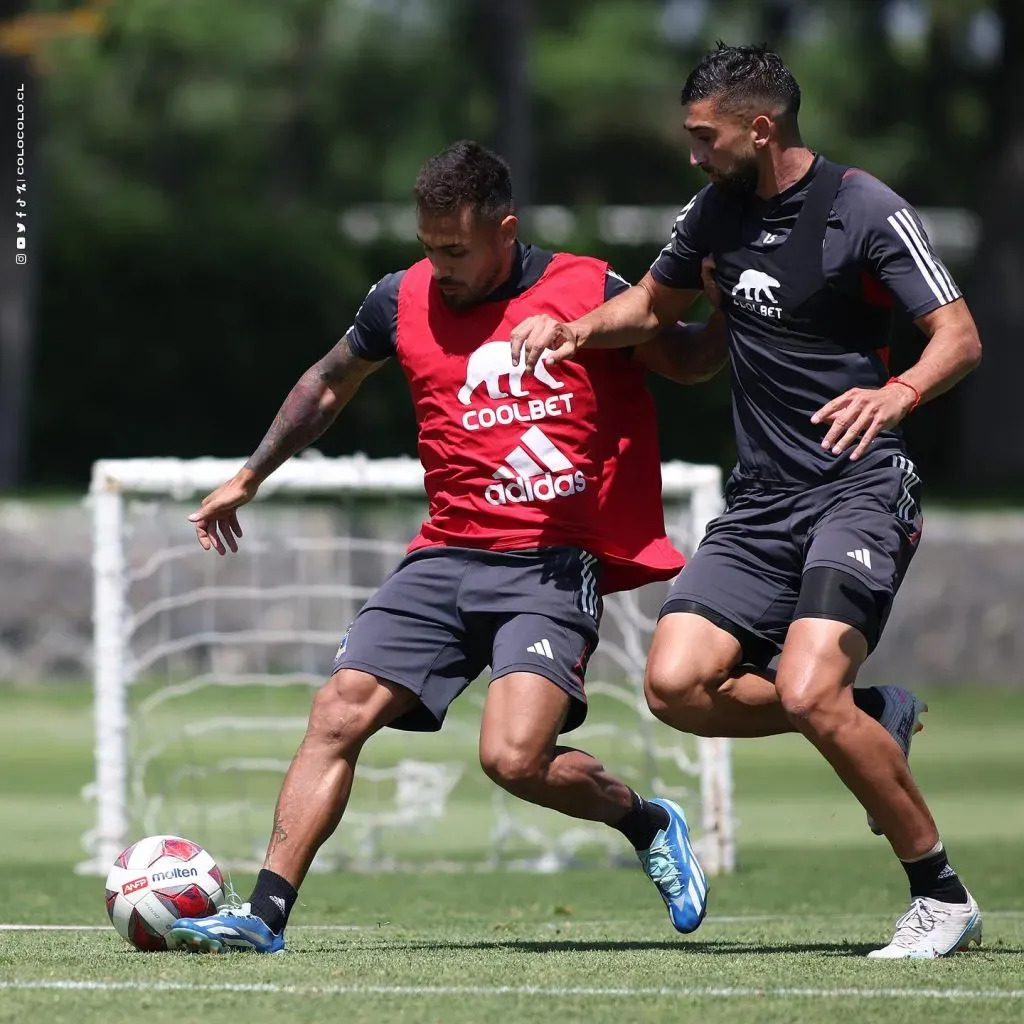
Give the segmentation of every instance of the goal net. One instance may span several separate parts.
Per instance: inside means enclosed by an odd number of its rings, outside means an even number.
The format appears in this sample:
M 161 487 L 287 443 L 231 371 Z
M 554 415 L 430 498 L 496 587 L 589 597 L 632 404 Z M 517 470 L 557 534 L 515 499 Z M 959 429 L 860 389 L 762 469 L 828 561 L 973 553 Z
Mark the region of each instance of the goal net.
M 326 678 L 341 636 L 361 606 L 400 558 L 426 512 L 421 466 L 413 459 L 325 458 L 311 452 L 280 467 L 241 516 L 245 536 L 236 555 L 202 552 L 187 519 L 201 497 L 235 473 L 240 460 L 162 458 L 96 462 L 89 497 L 94 525 L 94 644 L 96 777 L 85 794 L 96 803 L 95 825 L 82 839 L 88 854 L 79 871 L 104 874 L 124 846 L 147 834 L 174 833 L 200 842 L 224 865 L 252 869 L 261 864 L 280 782 L 304 732 L 312 695 Z M 453 706 L 440 735 L 383 730 L 363 748 L 346 819 L 313 865 L 322 870 L 526 869 L 548 871 L 634 859 L 615 831 L 516 801 L 487 781 L 477 762 L 477 735 L 487 679 L 476 681 Z M 645 658 L 665 584 L 607 599 L 599 646 L 588 669 L 589 719 L 571 737 L 641 793 L 673 797 L 685 805 L 709 872 L 733 870 L 734 846 L 729 741 L 687 738 L 656 721 L 646 707 L 642 686 Z M 673 462 L 663 465 L 666 520 L 679 547 L 689 553 L 721 505 L 718 468 Z

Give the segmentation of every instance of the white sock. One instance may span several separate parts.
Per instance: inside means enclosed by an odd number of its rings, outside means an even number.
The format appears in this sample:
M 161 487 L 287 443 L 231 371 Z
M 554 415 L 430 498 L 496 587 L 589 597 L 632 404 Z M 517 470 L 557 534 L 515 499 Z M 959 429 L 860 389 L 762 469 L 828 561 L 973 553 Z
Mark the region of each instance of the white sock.
M 936 844 L 926 852 L 916 857 L 907 859 L 901 859 L 903 863 L 915 863 L 938 854 L 944 849 L 941 839 Z

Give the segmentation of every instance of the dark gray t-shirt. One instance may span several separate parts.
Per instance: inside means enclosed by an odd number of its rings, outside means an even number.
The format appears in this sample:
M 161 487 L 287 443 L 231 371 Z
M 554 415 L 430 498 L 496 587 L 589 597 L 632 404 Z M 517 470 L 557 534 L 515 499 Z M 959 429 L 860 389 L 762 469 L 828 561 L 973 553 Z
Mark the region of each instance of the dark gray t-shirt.
M 894 306 L 915 319 L 959 298 L 960 290 L 931 247 L 919 217 L 906 201 L 871 175 L 852 169 L 842 175 L 821 235 L 803 253 L 803 266 L 812 263 L 820 244 L 822 279 L 799 317 L 786 305 L 787 292 L 793 293 L 781 259 L 814 179 L 826 163 L 818 156 L 806 177 L 770 201 L 753 196 L 734 197 L 713 185 L 706 186 L 679 212 L 669 241 L 650 269 L 655 281 L 676 289 L 701 288 L 701 260 L 710 254 L 716 258 L 729 336 L 734 421 L 739 455 L 738 476 L 782 483 L 811 483 L 847 472 L 849 452 L 837 458 L 819 446 L 828 426 L 810 424 L 811 413 L 852 387 L 880 387 L 888 377 L 887 359 Z M 860 466 L 904 449 L 898 430 L 882 434 Z

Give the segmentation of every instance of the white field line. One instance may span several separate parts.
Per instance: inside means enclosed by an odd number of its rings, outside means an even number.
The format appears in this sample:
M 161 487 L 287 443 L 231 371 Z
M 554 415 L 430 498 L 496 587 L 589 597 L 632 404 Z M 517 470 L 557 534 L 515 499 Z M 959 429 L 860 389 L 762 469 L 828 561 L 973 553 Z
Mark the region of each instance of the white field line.
M 191 982 L 129 981 L 87 981 L 49 979 L 18 981 L 0 981 L 0 990 L 34 991 L 115 992 L 174 992 L 237 993 L 318 997 L 357 996 L 421 997 L 426 996 L 502 996 L 630 998 L 642 997 L 731 999 L 774 998 L 834 999 L 839 998 L 892 999 L 908 998 L 967 1001 L 1004 1001 L 1024 999 L 1024 989 L 979 989 L 873 988 L 846 987 L 833 989 L 785 987 L 772 988 L 736 987 L 578 987 L 500 986 L 305 985 L 266 983 L 236 983 L 198 984 Z
M 106 925 L 42 924 L 0 923 L 0 932 L 64 932 L 81 931 L 96 932 L 111 931 L 112 925 Z M 375 925 L 340 925 L 310 926 L 299 925 L 289 928 L 289 933 L 295 930 L 339 931 L 354 932 L 375 930 L 379 927 Z

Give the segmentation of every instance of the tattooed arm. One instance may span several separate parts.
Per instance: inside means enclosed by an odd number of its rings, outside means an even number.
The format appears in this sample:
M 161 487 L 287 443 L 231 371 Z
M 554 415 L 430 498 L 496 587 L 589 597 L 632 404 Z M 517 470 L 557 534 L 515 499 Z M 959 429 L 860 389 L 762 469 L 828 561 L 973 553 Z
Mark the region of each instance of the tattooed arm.
M 307 370 L 289 393 L 262 442 L 242 469 L 257 486 L 289 458 L 300 451 L 326 431 L 366 378 L 383 364 L 362 359 L 354 353 L 349 335 L 345 335 L 329 353 Z
M 395 353 L 399 291 L 404 271 L 385 276 L 371 288 L 359 309 L 351 327 L 333 349 L 306 372 L 291 390 L 258 449 L 233 478 L 206 497 L 198 510 L 189 517 L 195 528 L 200 545 L 206 550 L 212 548 L 223 555 L 227 546 L 233 553 L 242 534 L 237 517 L 237 509 L 252 500 L 263 481 L 292 456 L 311 443 L 325 431 L 352 397 L 364 379 Z
M 348 333 L 320 360 L 306 371 L 289 393 L 266 435 L 256 451 L 234 477 L 206 497 L 197 511 L 188 518 L 195 526 L 200 545 L 206 550 L 213 548 L 220 554 L 225 554 L 225 546 L 237 552 L 237 539 L 242 533 L 237 517 L 237 509 L 252 500 L 262 482 L 290 457 L 304 448 L 326 431 L 366 378 L 382 365 L 383 361 L 370 361 L 357 355 Z

